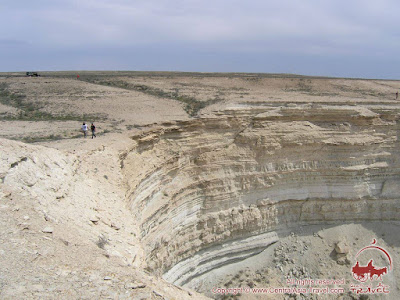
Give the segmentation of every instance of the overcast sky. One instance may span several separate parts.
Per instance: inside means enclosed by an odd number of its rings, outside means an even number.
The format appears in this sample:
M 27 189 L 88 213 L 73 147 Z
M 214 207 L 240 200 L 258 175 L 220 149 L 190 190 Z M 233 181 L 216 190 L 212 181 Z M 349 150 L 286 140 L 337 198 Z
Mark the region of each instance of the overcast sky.
M 139 0 L 1 0 L 0 5 L 0 71 L 55 70 L 150 70 L 181 71 L 291 73 L 313 75 L 400 79 L 400 1 L 396 0 L 198 0 Z

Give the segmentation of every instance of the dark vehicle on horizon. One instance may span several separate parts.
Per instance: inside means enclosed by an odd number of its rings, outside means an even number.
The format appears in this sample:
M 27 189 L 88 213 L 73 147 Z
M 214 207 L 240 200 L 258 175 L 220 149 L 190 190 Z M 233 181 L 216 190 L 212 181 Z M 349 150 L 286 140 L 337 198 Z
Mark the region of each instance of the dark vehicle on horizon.
M 26 75 L 30 77 L 39 77 L 40 75 L 39 76 L 38 72 L 26 72 Z

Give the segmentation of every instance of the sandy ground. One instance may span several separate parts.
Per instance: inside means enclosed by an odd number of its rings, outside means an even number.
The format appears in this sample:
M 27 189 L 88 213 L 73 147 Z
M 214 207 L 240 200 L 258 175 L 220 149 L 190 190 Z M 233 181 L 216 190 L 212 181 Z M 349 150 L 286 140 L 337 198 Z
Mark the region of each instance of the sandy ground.
M 239 74 L 163 73 L 89 72 L 81 73 L 81 80 L 76 80 L 76 74 L 71 72 L 50 72 L 36 78 L 23 76 L 23 74 L 0 74 L 0 86 L 10 95 L 18 95 L 23 97 L 23 104 L 29 103 L 32 109 L 43 114 L 48 113 L 52 114 L 51 121 L 47 115 L 43 116 L 20 118 L 19 114 L 27 108 L 1 101 L 0 105 L 1 137 L 34 142 L 47 142 L 51 140 L 78 138 L 81 122 L 96 123 L 99 134 L 118 133 L 148 125 L 177 120 L 184 120 L 199 116 L 208 116 L 225 111 L 245 109 L 249 107 L 277 106 L 307 103 L 315 103 L 335 105 L 345 105 L 383 106 L 387 109 L 391 107 L 399 108 L 400 100 L 395 100 L 395 94 L 400 88 L 400 81 L 366 80 L 297 77 L 287 75 Z M 193 116 L 187 115 L 185 103 L 178 100 L 187 97 L 197 103 L 210 101 Z M 71 140 L 71 149 L 77 141 Z M 61 120 L 67 118 L 74 120 Z

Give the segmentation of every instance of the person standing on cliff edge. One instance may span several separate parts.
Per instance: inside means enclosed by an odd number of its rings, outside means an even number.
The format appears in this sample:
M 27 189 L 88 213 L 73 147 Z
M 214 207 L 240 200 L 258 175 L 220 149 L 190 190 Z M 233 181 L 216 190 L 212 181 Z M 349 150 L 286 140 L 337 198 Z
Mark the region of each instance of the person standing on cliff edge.
M 96 128 L 94 124 L 92 122 L 91 126 L 92 138 L 93 140 L 93 137 L 96 137 L 95 132 Z
M 396 96 L 395 100 L 399 99 L 398 98 L 398 92 L 396 92 Z
M 88 127 L 85 123 L 85 121 L 81 127 L 82 130 L 84 134 L 84 138 L 86 138 L 88 129 Z

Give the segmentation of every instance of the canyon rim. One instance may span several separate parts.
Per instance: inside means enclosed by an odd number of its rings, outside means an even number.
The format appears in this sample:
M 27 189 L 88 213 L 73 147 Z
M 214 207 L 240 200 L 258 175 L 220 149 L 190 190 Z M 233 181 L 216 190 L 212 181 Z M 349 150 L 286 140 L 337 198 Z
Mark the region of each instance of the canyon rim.
M 273 299 L 396 299 L 400 296 L 398 283 L 400 199 L 399 142 L 399 103 L 394 96 L 400 88 L 400 81 L 312 77 L 277 74 L 140 72 L 80 72 L 79 80 L 73 72 L 43 72 L 40 77 L 28 77 L 21 73 L 1 73 L 0 78 L 1 155 L 0 188 L 0 298 L 7 299 L 103 298 L 108 299 L 202 299 L 208 298 Z M 390 293 L 356 293 L 362 284 L 350 272 L 357 259 L 365 267 L 371 258 L 381 269 L 388 265 L 387 258 L 377 251 L 357 256 L 358 251 L 374 242 L 389 253 L 394 265 L 377 282 L 372 276 L 367 283 L 374 289 L 380 282 Z M 84 137 L 79 130 L 82 122 L 95 123 L 97 130 L 97 138 Z M 316 290 L 296 293 L 293 288 L 305 288 L 299 280 L 326 280 L 324 286 L 306 285 Z M 257 293 L 256 288 L 265 288 L 270 292 Z

